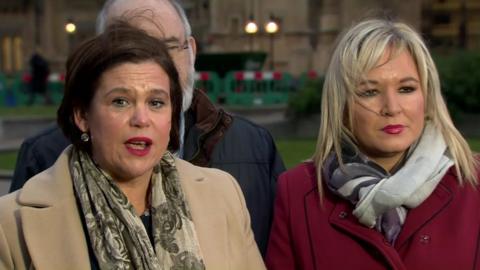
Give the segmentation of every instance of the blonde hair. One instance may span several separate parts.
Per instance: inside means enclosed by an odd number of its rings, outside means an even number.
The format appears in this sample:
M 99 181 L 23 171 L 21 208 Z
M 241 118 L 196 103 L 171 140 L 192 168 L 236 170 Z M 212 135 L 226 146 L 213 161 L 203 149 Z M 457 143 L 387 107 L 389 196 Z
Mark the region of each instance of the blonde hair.
M 429 52 L 421 37 L 411 28 L 403 23 L 377 19 L 370 19 L 358 23 L 345 32 L 338 41 L 330 61 L 323 88 L 321 110 L 321 120 L 316 149 L 313 158 L 317 170 L 318 188 L 322 197 L 322 167 L 329 153 L 333 150 L 339 158 L 339 163 L 343 165 L 341 158 L 341 142 L 346 142 L 358 150 L 355 138 L 351 132 L 352 122 L 352 114 L 351 107 L 347 104 L 352 104 L 356 87 L 370 69 L 374 68 L 386 50 L 390 50 L 390 58 L 403 50 L 407 50 L 415 61 L 420 77 L 420 82 L 425 96 L 426 119 L 430 120 L 441 132 L 445 140 L 454 163 L 460 185 L 466 182 L 474 185 L 478 183 L 477 169 L 478 165 L 468 144 L 455 127 L 448 112 L 446 105 L 441 94 L 440 82 L 437 70 Z

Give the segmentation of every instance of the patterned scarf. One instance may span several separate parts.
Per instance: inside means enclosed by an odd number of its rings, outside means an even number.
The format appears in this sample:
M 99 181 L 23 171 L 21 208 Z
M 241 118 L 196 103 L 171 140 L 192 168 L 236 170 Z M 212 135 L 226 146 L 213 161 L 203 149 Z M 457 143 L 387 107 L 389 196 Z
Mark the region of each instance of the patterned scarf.
M 420 140 L 410 150 L 402 167 L 392 175 L 360 153 L 355 153 L 352 149 L 345 145 L 342 150 L 343 167 L 339 166 L 337 157 L 333 151 L 327 159 L 323 168 L 323 172 L 328 188 L 338 195 L 348 200 L 355 205 L 354 214 L 362 224 L 370 228 L 375 227 L 377 231 L 381 232 L 392 245 L 398 236 L 405 221 L 408 209 L 414 208 L 421 204 L 433 191 L 453 162 L 448 156 L 447 147 L 442 135 L 432 124 L 427 122 Z
M 74 148 L 70 161 L 70 168 L 72 175 L 75 192 L 79 199 L 86 222 L 88 232 L 95 255 L 101 269 L 187 269 L 192 270 L 205 269 L 192 218 L 180 184 L 178 174 L 172 154 L 166 152 L 158 165 L 154 168 L 151 179 L 151 209 L 154 246 L 152 246 L 142 221 L 136 214 L 134 207 L 108 174 L 95 165 L 89 155 Z

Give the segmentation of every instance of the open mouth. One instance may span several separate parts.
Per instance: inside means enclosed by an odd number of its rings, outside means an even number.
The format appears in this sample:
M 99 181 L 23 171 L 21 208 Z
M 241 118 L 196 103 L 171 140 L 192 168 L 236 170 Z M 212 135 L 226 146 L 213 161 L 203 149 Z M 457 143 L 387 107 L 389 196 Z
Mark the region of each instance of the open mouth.
M 146 148 L 150 146 L 152 144 L 145 141 L 134 141 L 130 142 L 127 142 L 127 144 L 130 148 L 138 150 L 141 150 Z
M 153 143 L 151 139 L 144 137 L 134 137 L 136 138 L 131 138 L 126 141 L 125 145 L 128 151 L 132 154 L 138 156 L 143 156 L 148 154 L 150 150 L 150 147 Z

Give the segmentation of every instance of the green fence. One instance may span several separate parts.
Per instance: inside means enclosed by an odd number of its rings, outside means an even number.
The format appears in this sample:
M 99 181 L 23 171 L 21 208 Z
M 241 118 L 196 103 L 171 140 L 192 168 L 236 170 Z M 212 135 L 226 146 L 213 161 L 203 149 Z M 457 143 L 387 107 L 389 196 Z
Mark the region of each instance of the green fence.
M 272 72 L 236 71 L 238 72 L 228 72 L 224 80 L 224 87 L 227 94 L 226 101 L 227 105 L 241 105 L 245 106 L 283 104 L 287 103 L 289 96 L 293 89 L 293 82 L 292 77 L 289 73 Z
M 12 76 L 11 80 L 11 84 L 7 87 L 6 92 L 11 101 L 9 103 L 7 99 L 1 100 L 1 96 L 0 99 L 1 105 L 29 105 L 30 97 L 30 84 L 32 79 L 30 73 L 19 73 Z M 52 104 L 60 104 L 63 97 L 64 82 L 64 78 L 63 74 L 53 73 L 47 78 L 47 93 L 51 100 Z M 46 102 L 43 96 L 37 93 L 36 92 L 32 105 L 42 105 Z M 5 77 L 4 75 L 0 74 L 0 81 L 2 80 L 2 76 Z
M 309 71 L 302 73 L 299 78 L 297 87 L 300 89 L 304 88 L 307 84 L 312 82 L 323 81 L 323 76 L 320 75 L 320 73 L 314 70 L 309 70 Z
M 206 92 L 209 97 L 212 101 L 217 103 L 224 104 L 225 102 L 226 94 L 222 87 L 222 81 L 216 73 L 214 72 L 200 71 L 202 72 L 196 72 L 194 77 L 195 81 L 195 87 L 202 90 Z
M 290 95 L 295 87 L 295 82 L 289 73 L 275 72 L 247 71 L 228 72 L 223 80 L 214 72 L 203 71 L 194 73 L 195 87 L 204 90 L 212 101 L 220 104 L 246 106 L 286 104 Z M 17 74 L 9 79 L 10 85 L 4 75 L 0 73 L 0 106 L 11 105 L 28 105 L 30 97 L 30 89 L 31 76 L 27 73 Z M 63 74 L 52 73 L 48 78 L 47 92 L 53 104 L 60 104 L 63 97 L 64 85 L 64 78 Z M 45 103 L 44 97 L 36 93 L 33 105 L 40 105 Z M 6 101 L 8 96 L 11 102 Z
M 7 84 L 7 80 L 5 76 L 1 73 L 0 74 L 0 104 L 2 105 L 6 104 L 7 92 L 8 87 Z
M 15 101 L 15 105 L 26 105 L 28 101 L 29 97 L 29 84 L 31 80 L 31 78 L 30 74 L 26 73 L 25 74 L 19 73 L 14 76 L 11 88 L 12 92 L 12 96 Z M 38 101 L 38 99 L 35 100 Z
M 49 92 L 51 98 L 54 104 L 60 104 L 63 98 L 64 90 L 64 83 L 65 79 L 63 74 L 55 73 L 57 74 L 51 74 L 48 79 L 48 84 L 47 88 Z

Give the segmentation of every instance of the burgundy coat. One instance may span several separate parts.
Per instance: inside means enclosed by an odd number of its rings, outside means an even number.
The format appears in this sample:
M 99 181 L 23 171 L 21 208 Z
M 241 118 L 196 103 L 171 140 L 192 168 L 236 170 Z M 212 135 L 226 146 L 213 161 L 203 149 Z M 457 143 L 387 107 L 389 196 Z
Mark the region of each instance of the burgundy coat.
M 300 269 L 304 270 L 323 269 L 396 269 L 447 270 L 480 269 L 480 189 L 475 189 L 469 184 L 459 187 L 454 169 L 450 169 L 431 195 L 420 205 L 414 209 L 410 209 L 401 232 L 396 241 L 395 246 L 391 246 L 379 232 L 361 225 L 352 213 L 354 206 L 324 188 L 323 207 L 321 206 L 317 189 L 315 166 L 311 163 L 304 163 L 286 172 L 280 176 L 277 188 L 277 195 L 274 211 L 274 219 L 267 251 L 266 262 L 268 269 L 274 270 L 283 269 Z

